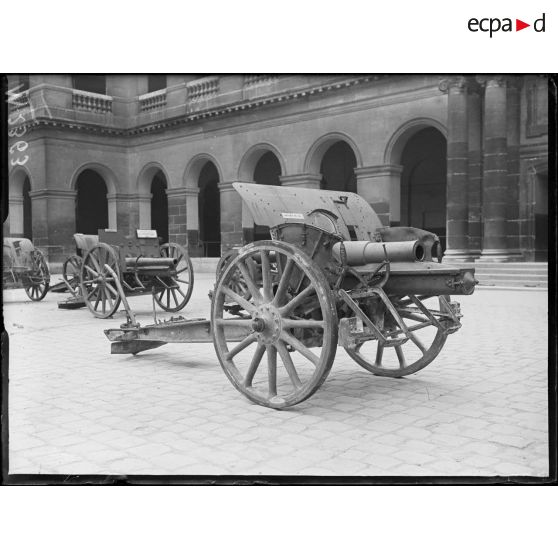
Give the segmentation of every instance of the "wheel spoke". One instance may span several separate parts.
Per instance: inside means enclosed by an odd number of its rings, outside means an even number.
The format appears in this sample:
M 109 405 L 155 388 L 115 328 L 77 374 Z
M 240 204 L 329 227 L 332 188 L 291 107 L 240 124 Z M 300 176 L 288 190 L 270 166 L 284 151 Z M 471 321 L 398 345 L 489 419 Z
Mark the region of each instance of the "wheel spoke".
M 265 345 L 259 344 L 255 351 L 243 383 L 245 387 L 251 387 L 253 379 L 265 351 Z
M 283 342 L 279 340 L 276 345 L 277 349 L 289 376 L 290 379 L 295 389 L 299 389 L 302 385 L 299 377 L 289 352 Z
M 380 343 L 378 343 L 376 354 L 375 364 L 378 366 L 381 366 L 384 350 L 384 345 Z
M 173 298 L 175 302 L 175 305 L 178 306 L 179 304 L 178 300 L 176 296 L 175 289 L 171 288 L 169 289 L 172 294 Z
M 307 359 L 317 366 L 319 359 L 312 351 L 304 345 L 297 339 L 288 333 L 284 329 L 280 335 L 281 339 L 303 355 Z
M 251 303 L 243 297 L 238 294 L 228 287 L 223 285 L 222 290 L 226 296 L 230 298 L 245 310 L 251 313 L 256 312 L 256 307 Z
M 113 294 L 115 298 L 118 297 L 118 293 L 116 289 L 111 285 L 108 283 L 106 283 L 106 288 Z
M 277 348 L 273 345 L 269 345 L 267 348 L 268 377 L 268 383 L 269 397 L 273 397 L 277 395 Z
M 394 346 L 395 350 L 400 366 L 402 369 L 406 367 L 407 366 L 405 358 L 402 347 L 400 346 Z
M 300 320 L 284 318 L 282 322 L 283 327 L 290 328 L 315 328 L 324 329 L 324 321 L 320 320 L 298 319 Z
M 237 264 L 238 269 L 240 270 L 243 276 L 247 286 L 253 298 L 257 301 L 261 301 L 261 295 L 259 290 L 253 281 L 252 277 L 249 271 L 244 262 L 240 261 Z
M 231 360 L 239 353 L 256 341 L 257 337 L 255 332 L 246 337 L 245 339 L 240 342 L 235 346 L 227 353 L 225 355 L 226 360 Z
M 409 332 L 408 331 L 408 336 L 411 340 L 420 350 L 424 355 L 427 351 L 427 350 L 423 344 L 413 333 Z
M 96 278 L 98 278 L 100 274 L 100 270 L 95 270 L 88 265 L 86 264 L 84 264 L 84 268 L 88 271 L 90 275 L 92 275 Z
M 273 298 L 272 285 L 271 269 L 268 251 L 267 253 L 264 249 L 261 253 L 261 260 L 262 264 L 261 268 L 262 276 L 263 294 L 265 301 L 269 301 Z
M 281 315 L 288 315 L 295 309 L 307 298 L 313 293 L 315 292 L 315 288 L 313 285 L 309 285 L 284 306 L 280 310 Z
M 273 301 L 275 305 L 279 305 L 285 294 L 288 286 L 291 275 L 292 269 L 294 265 L 294 259 L 289 259 L 282 273 L 280 281 Z

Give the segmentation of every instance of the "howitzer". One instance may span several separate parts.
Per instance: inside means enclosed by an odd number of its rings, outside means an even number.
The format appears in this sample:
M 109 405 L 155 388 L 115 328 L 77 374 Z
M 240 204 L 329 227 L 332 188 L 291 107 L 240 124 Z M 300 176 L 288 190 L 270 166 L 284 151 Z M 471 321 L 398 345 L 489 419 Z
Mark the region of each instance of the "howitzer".
M 93 315 L 100 318 L 107 318 L 113 315 L 126 297 L 151 293 L 156 304 L 166 311 L 175 312 L 184 308 L 191 296 L 194 281 L 192 264 L 187 252 L 182 246 L 174 243 L 160 245 L 155 230 L 137 230 L 135 236 L 126 236 L 118 231 L 107 229 L 100 229 L 96 235 L 75 234 L 76 254 L 69 257 L 63 264 L 63 280 L 67 289 L 72 292 L 72 297 L 60 303 L 58 307 L 67 309 L 87 306 Z
M 44 256 L 41 251 L 35 248 L 31 240 L 24 238 L 4 238 L 3 245 L 3 258 L 2 262 L 3 272 L 3 286 L 9 288 L 23 287 L 28 297 L 34 301 L 40 301 L 45 297 L 49 289 L 50 275 L 48 265 Z
M 128 322 L 119 329 L 105 330 L 115 353 L 137 353 L 170 342 L 213 342 L 221 366 L 234 387 L 255 403 L 278 409 L 298 404 L 312 395 L 324 381 L 331 369 L 338 346 L 342 346 L 353 360 L 374 374 L 391 377 L 403 377 L 424 368 L 438 355 L 448 335 L 461 328 L 460 304 L 451 301 L 450 295 L 471 295 L 476 285 L 473 268 L 442 264 L 440 241 L 436 234 L 410 227 L 384 227 L 370 205 L 354 193 L 235 183 L 234 187 L 252 214 L 255 223 L 270 225 L 271 240 L 258 241 L 226 254 L 219 265 L 212 300 L 210 320 L 174 320 L 141 327 L 128 312 Z

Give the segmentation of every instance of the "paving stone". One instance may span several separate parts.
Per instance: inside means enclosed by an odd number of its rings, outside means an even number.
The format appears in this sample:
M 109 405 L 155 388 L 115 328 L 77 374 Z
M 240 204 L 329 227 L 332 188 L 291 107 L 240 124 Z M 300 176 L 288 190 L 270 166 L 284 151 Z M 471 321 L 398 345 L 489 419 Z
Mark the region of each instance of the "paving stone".
M 185 346 L 170 344 L 138 356 L 110 355 L 102 330 L 122 323 L 122 314 L 103 323 L 86 312 L 65 313 L 57 308 L 54 294 L 39 304 L 28 304 L 21 290 L 7 293 L 14 298 L 4 306 L 6 327 L 10 336 L 10 473 L 182 474 L 189 475 L 257 474 L 372 475 L 548 475 L 548 422 L 546 354 L 547 293 L 482 291 L 460 299 L 465 317 L 461 331 L 449 337 L 444 350 L 430 366 L 402 380 L 377 377 L 359 368 L 343 351 L 339 351 L 328 380 L 311 399 L 282 413 L 252 404 L 233 388 L 221 370 L 211 344 Z M 196 277 L 195 293 L 184 314 L 190 317 L 205 316 L 209 310 L 207 291 L 214 277 Z M 150 297 L 137 297 L 131 301 L 142 323 L 150 323 Z M 76 350 L 80 353 L 79 373 L 76 373 Z M 55 332 L 51 327 L 54 315 L 58 324 Z

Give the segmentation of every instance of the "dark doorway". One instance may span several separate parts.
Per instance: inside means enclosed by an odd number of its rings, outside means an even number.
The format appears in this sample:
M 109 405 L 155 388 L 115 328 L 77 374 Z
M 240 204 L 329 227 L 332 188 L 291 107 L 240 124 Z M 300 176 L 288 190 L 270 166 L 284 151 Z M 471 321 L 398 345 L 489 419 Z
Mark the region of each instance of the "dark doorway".
M 408 141 L 403 151 L 401 162 L 403 169 L 401 179 L 401 225 L 421 228 L 437 234 L 440 238 L 443 251 L 446 247 L 446 195 L 447 143 L 443 135 L 436 128 L 425 128 L 412 136 Z
M 275 154 L 269 151 L 260 157 L 260 158 L 254 169 L 254 180 L 257 184 L 280 185 L 281 166 L 279 161 Z M 268 226 L 255 224 L 253 232 L 253 241 L 266 240 L 271 238 Z
M 24 237 L 33 240 L 32 225 L 32 207 L 30 193 L 31 187 L 30 182 L 28 177 L 26 177 L 23 186 L 22 190 L 23 194 L 23 231 Z
M 320 172 L 322 175 L 320 186 L 321 189 L 345 191 L 356 193 L 356 178 L 354 170 L 357 165 L 356 157 L 351 147 L 344 141 L 338 141 L 331 146 L 324 154 L 320 167 Z
M 158 171 L 153 178 L 151 185 L 151 192 L 152 196 L 151 203 L 151 228 L 156 230 L 163 243 L 167 243 L 169 238 L 168 213 L 168 202 L 166 192 L 167 183 L 164 174 L 160 171 Z
M 86 234 L 97 234 L 99 229 L 103 229 L 108 228 L 108 219 L 107 188 L 103 179 L 97 172 L 88 169 L 83 171 L 78 177 L 76 185 L 77 194 L 76 203 L 76 232 Z
M 548 175 L 547 173 L 535 175 L 535 261 L 548 261 Z
M 221 253 L 220 216 L 220 196 L 218 187 L 219 177 L 216 167 L 213 163 L 207 162 L 202 169 L 198 181 L 199 192 L 198 205 L 198 209 L 200 240 L 203 246 L 203 256 L 208 257 L 220 257 Z

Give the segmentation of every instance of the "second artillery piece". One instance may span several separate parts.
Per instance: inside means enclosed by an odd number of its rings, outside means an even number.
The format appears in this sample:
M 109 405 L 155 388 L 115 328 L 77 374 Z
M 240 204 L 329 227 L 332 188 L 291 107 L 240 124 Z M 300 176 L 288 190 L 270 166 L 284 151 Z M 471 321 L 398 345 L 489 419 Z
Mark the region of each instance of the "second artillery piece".
M 211 319 L 190 320 L 178 318 L 141 327 L 129 311 L 128 322 L 117 329 L 105 330 L 114 354 L 134 354 L 169 343 L 212 342 L 223 370 L 234 387 L 255 403 L 278 409 L 298 404 L 313 395 L 329 374 L 339 344 L 357 364 L 378 376 L 400 377 L 414 373 L 431 363 L 442 349 L 448 336 L 461 328 L 460 304 L 450 300 L 450 295 L 471 295 L 476 285 L 473 268 L 441 264 L 442 252 L 438 235 L 412 227 L 384 227 L 368 202 L 353 193 L 236 183 L 234 187 L 257 223 L 269 225 L 272 239 L 255 242 L 227 255 L 223 260 L 212 295 Z
M 107 318 L 115 314 L 124 297 L 151 293 L 155 303 L 165 311 L 175 312 L 184 308 L 191 297 L 194 281 L 192 264 L 186 249 L 175 243 L 160 244 L 155 230 L 137 230 L 135 236 L 125 236 L 122 232 L 109 229 L 100 229 L 97 235 L 75 234 L 76 254 L 67 259 L 63 265 L 63 276 L 65 285 L 74 294 L 71 298 L 59 304 L 60 308 L 74 308 L 86 305 L 94 316 L 101 318 Z

